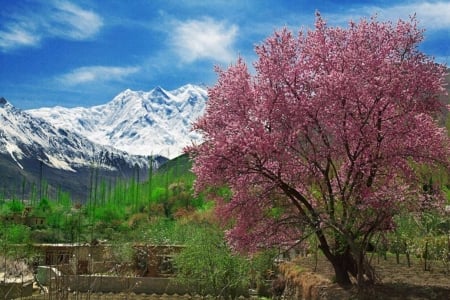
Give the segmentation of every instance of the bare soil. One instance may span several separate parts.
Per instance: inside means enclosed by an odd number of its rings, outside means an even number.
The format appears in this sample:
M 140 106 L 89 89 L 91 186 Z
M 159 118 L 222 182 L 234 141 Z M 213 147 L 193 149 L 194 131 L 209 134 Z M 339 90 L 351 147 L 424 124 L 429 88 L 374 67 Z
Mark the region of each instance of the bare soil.
M 397 263 L 395 255 L 388 255 L 385 259 L 375 254 L 369 254 L 372 264 L 375 268 L 377 276 L 381 281 L 373 286 L 365 287 L 358 291 L 355 287 L 350 291 L 351 299 L 365 299 L 370 300 L 383 299 L 413 299 L 411 300 L 425 299 L 450 300 L 450 278 L 449 261 L 446 266 L 443 262 L 434 261 L 429 264 L 431 267 L 424 271 L 424 263 L 422 259 L 414 258 L 411 259 L 411 266 L 408 266 L 407 261 L 405 256 L 401 256 L 399 264 Z M 334 276 L 334 272 L 331 265 L 322 256 L 318 256 L 317 261 L 313 255 L 305 258 L 300 258 L 298 262 L 299 266 L 313 271 L 333 281 Z

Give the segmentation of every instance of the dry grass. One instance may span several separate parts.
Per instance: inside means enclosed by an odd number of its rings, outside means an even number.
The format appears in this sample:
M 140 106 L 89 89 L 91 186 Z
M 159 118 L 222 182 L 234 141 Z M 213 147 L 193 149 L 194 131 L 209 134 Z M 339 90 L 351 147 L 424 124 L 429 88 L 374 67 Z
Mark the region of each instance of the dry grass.
M 401 257 L 399 265 L 394 255 L 388 255 L 385 261 L 385 259 L 374 254 L 372 258 L 372 263 L 379 278 L 381 278 L 381 282 L 373 286 L 365 288 L 359 291 L 355 288 L 350 291 L 352 299 L 366 299 L 370 300 L 383 299 L 423 299 L 450 300 L 450 275 L 443 262 L 433 262 L 431 271 L 423 271 L 423 262 L 419 259 L 413 258 L 409 268 L 405 257 Z M 306 270 L 311 270 L 332 281 L 334 278 L 334 272 L 330 263 L 323 257 L 319 255 L 317 261 L 311 256 L 297 260 L 297 265 Z

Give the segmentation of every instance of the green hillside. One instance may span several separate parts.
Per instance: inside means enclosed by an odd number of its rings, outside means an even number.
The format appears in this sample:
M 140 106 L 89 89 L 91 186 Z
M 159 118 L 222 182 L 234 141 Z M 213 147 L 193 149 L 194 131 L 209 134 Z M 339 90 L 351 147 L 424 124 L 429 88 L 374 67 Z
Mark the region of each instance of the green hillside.
M 203 197 L 193 197 L 193 184 L 195 177 L 191 170 L 191 162 L 186 154 L 164 163 L 158 170 L 150 170 L 145 181 L 140 180 L 141 172 L 137 169 L 131 180 L 105 178 L 93 168 L 88 176 L 88 198 L 85 204 L 73 203 L 69 194 L 60 192 L 55 198 L 44 197 L 39 201 L 28 202 L 19 197 L 11 199 L 0 195 L 0 214 L 2 222 L 13 230 L 24 229 L 32 242 L 89 242 L 95 240 L 106 240 L 117 239 L 121 236 L 138 241 L 142 239 L 141 233 L 150 229 L 154 231 L 160 227 L 166 229 L 175 224 L 175 219 L 206 207 Z M 31 218 L 40 216 L 39 222 Z M 151 233 L 154 238 L 157 233 Z M 43 212 L 42 207 L 47 208 Z

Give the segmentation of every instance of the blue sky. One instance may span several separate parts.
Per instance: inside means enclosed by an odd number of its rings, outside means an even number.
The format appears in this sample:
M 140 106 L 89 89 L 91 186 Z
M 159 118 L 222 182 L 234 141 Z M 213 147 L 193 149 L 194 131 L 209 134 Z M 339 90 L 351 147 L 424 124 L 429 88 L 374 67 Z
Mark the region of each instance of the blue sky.
M 427 30 L 420 49 L 441 63 L 450 64 L 450 1 L 411 1 L 383 0 L 377 1 L 283 0 L 42 0 L 0 0 L 0 95 L 6 98 L 15 106 L 24 109 L 60 105 L 69 107 L 99 105 L 107 102 L 124 89 L 149 91 L 156 86 L 171 90 L 188 83 L 209 86 L 216 81 L 215 65 L 225 67 L 234 62 L 239 55 L 249 62 L 255 61 L 254 47 L 275 31 L 285 26 L 295 32 L 302 28 L 312 27 L 317 9 L 331 26 L 347 26 L 348 21 L 377 15 L 379 20 L 390 20 L 407 19 L 409 15 L 416 13 L 421 27 Z

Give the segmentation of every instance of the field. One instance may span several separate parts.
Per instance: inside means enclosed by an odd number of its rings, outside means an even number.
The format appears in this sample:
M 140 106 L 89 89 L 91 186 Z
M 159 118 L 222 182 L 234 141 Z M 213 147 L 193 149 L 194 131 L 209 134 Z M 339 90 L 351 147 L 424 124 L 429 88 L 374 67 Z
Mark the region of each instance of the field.
M 374 254 L 372 258 L 372 262 L 375 267 L 378 276 L 381 282 L 372 287 L 368 287 L 358 292 L 356 289 L 349 291 L 343 295 L 350 295 L 351 299 L 365 299 L 369 300 L 384 299 L 412 299 L 416 300 L 421 299 L 438 299 L 446 300 L 450 299 L 450 275 L 441 262 L 433 261 L 431 264 L 431 271 L 423 271 L 423 262 L 419 259 L 412 259 L 410 268 L 404 256 L 400 257 L 400 263 L 397 264 L 395 255 L 387 255 L 386 260 Z M 317 261 L 312 257 L 303 258 L 299 259 L 298 264 L 303 268 L 313 270 L 332 281 L 334 274 L 332 267 L 324 258 L 319 255 Z M 335 289 L 337 287 L 333 286 L 331 288 Z

